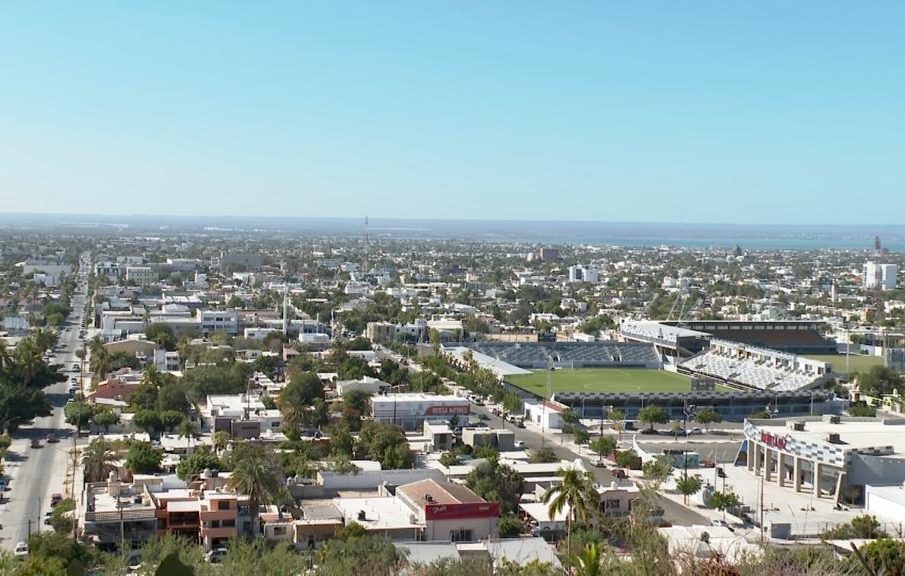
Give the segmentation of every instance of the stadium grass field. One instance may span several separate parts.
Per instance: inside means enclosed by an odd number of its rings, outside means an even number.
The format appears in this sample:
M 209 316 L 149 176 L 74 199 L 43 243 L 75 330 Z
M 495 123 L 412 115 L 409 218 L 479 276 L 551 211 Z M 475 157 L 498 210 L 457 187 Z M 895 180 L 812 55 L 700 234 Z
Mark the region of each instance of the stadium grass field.
M 686 376 L 660 370 L 647 369 L 592 368 L 554 370 L 552 374 L 550 390 L 554 394 L 558 392 L 624 392 L 629 393 L 690 392 L 690 379 Z M 538 370 L 529 375 L 508 376 L 506 380 L 513 385 L 540 396 L 547 396 L 547 370 Z M 716 392 L 730 392 L 728 388 L 717 386 Z
M 881 357 L 850 354 L 849 359 L 849 372 L 868 372 L 872 366 L 880 366 L 884 365 L 884 359 Z M 845 374 L 846 372 L 846 357 L 843 353 L 842 355 L 809 355 L 805 357 L 821 361 L 831 363 L 835 372 Z

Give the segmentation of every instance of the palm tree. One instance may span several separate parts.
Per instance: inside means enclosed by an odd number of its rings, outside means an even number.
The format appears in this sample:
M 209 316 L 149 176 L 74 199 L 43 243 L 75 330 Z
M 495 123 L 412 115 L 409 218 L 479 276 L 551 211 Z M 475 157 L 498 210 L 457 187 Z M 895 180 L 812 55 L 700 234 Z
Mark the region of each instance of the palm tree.
M 602 576 L 603 570 L 599 546 L 596 542 L 591 542 L 586 545 L 582 553 L 575 556 L 574 558 L 577 569 L 573 572 L 573 576 Z
M 184 418 L 176 428 L 180 438 L 187 438 L 187 449 L 188 449 L 192 441 L 200 437 L 198 427 L 194 422 L 187 418 Z
M 587 521 L 589 515 L 597 511 L 599 506 L 599 495 L 593 487 L 593 478 L 589 473 L 575 468 L 562 468 L 556 473 L 560 480 L 559 484 L 549 489 L 543 496 L 543 503 L 548 504 L 548 512 L 551 520 L 565 508 L 570 508 L 566 521 L 567 531 L 567 550 L 571 552 L 571 534 L 572 526 L 575 521 Z
M 250 535 L 254 535 L 254 524 L 258 517 L 260 506 L 273 503 L 280 493 L 282 488 L 279 477 L 280 473 L 273 452 L 247 443 L 234 445 L 232 460 L 234 464 L 232 473 L 226 485 L 238 494 L 248 495 L 252 518 Z
M 213 433 L 212 438 L 212 443 L 215 450 L 219 453 L 226 449 L 228 445 L 231 438 L 228 432 L 222 431 L 218 431 Z
M 84 449 L 82 461 L 83 465 L 85 482 L 100 482 L 106 480 L 112 470 L 116 469 L 114 464 L 115 456 L 110 443 L 105 440 L 100 438 L 96 438 Z

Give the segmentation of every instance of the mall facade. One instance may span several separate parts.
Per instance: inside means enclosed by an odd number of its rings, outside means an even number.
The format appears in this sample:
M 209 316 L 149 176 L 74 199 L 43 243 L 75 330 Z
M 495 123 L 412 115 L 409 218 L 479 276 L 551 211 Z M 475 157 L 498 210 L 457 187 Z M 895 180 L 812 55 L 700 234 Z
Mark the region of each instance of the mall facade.
M 735 464 L 746 464 L 747 469 L 767 482 L 773 482 L 796 492 L 811 492 L 815 498 L 829 498 L 841 503 L 862 504 L 866 485 L 901 485 L 905 480 L 905 418 L 856 418 L 831 415 L 800 417 L 744 420 L 745 439 Z

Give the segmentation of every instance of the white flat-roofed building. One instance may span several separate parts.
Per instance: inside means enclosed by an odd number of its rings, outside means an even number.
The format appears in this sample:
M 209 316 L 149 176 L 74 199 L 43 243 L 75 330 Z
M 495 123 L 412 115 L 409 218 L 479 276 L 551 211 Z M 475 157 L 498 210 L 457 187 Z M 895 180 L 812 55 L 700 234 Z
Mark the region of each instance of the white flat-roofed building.
M 905 418 L 854 418 L 826 415 L 795 418 L 776 418 L 765 420 L 746 420 L 744 424 L 745 449 L 740 457 L 746 462 L 747 470 L 767 481 L 797 492 L 810 492 L 815 498 L 828 497 L 838 502 L 844 497 L 857 503 L 865 499 L 866 486 L 901 485 L 905 480 Z
M 448 419 L 454 416 L 467 416 L 470 411 L 470 403 L 467 398 L 450 395 L 433 395 L 419 392 L 413 393 L 390 394 L 383 396 L 376 396 L 371 399 L 373 418 L 377 421 L 387 423 L 394 423 L 406 430 L 415 430 L 421 428 L 425 420 Z
M 238 314 L 236 310 L 201 310 L 199 313 L 199 326 L 201 333 L 208 334 L 216 332 L 222 332 L 233 335 L 238 334 Z
M 127 283 L 128 282 L 133 282 L 138 285 L 141 286 L 152 284 L 158 281 L 158 275 L 156 271 L 149 266 L 126 266 L 125 273 Z
M 387 391 L 391 388 L 390 384 L 379 379 L 367 376 L 357 380 L 352 380 L 336 381 L 336 388 L 337 394 L 341 397 L 353 391 L 361 391 L 369 395 L 372 395 Z

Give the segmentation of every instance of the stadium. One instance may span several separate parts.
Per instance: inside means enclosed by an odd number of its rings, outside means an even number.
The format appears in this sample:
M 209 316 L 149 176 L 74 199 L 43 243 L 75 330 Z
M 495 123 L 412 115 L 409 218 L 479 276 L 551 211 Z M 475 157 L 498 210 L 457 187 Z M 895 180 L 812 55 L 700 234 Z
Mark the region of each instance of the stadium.
M 570 406 L 588 418 L 603 417 L 608 410 L 618 408 L 633 419 L 645 404 L 655 404 L 667 408 L 671 418 L 681 418 L 685 404 L 715 407 L 726 419 L 741 419 L 754 412 L 769 409 L 786 415 L 827 411 L 831 394 L 818 389 L 833 376 L 831 364 L 790 353 L 740 342 L 717 339 L 702 331 L 654 322 L 623 323 L 623 334 L 628 341 L 525 343 L 479 342 L 443 350 L 451 359 L 463 366 L 473 362 L 494 372 L 506 386 L 527 398 L 549 398 Z M 812 323 L 793 323 L 796 329 L 777 328 L 776 323 L 766 323 L 768 333 L 783 332 L 781 339 L 789 348 L 822 351 L 822 345 L 813 339 L 818 330 Z M 800 341 L 786 338 L 788 332 L 808 334 Z M 738 332 L 747 334 L 759 330 L 740 328 Z M 725 332 L 737 332 L 732 328 L 725 328 Z

